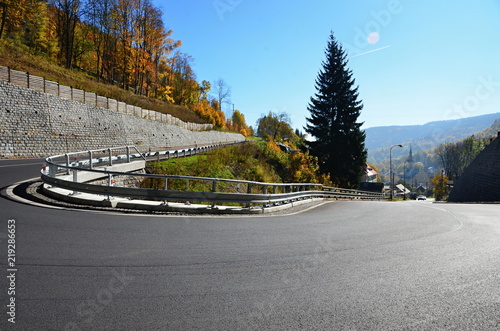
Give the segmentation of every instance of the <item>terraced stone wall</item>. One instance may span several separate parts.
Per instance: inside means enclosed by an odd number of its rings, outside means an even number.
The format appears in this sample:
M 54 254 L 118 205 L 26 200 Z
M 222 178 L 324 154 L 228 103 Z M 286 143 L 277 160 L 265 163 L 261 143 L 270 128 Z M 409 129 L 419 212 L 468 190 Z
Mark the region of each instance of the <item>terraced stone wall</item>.
M 137 117 L 119 112 L 103 108 L 64 99 L 52 95 L 0 81 L 0 158 L 41 157 L 77 151 L 114 147 L 126 145 L 136 145 L 140 150 L 144 150 L 182 146 L 189 146 L 238 141 L 243 141 L 244 137 L 239 134 L 210 131 L 193 132 L 175 125 Z

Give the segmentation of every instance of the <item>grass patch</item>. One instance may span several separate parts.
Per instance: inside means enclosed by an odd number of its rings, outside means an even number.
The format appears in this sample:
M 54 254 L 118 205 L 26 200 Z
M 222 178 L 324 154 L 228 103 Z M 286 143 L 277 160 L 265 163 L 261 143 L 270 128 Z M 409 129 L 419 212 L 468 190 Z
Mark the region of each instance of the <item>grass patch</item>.
M 258 141 L 226 147 L 207 153 L 185 158 L 151 162 L 147 166 L 146 173 L 225 179 L 230 179 L 266 183 L 320 183 L 330 185 L 330 183 L 322 181 L 322 177 L 318 173 L 316 159 L 302 153 L 289 154 L 280 150 L 275 144 L 262 141 Z M 209 192 L 213 190 L 212 181 L 202 180 L 189 180 L 188 186 L 185 179 L 168 179 L 167 190 Z M 217 192 L 234 193 L 245 193 L 249 191 L 249 186 L 245 183 L 231 183 L 217 182 Z M 165 178 L 145 179 L 140 186 L 144 188 L 165 189 Z M 272 193 L 270 186 L 265 188 L 261 185 L 250 185 L 250 191 L 250 193 L 261 194 L 266 189 L 268 193 Z M 283 193 L 290 188 L 278 188 L 276 193 Z
M 276 145 L 262 141 L 241 144 L 218 149 L 209 153 L 178 159 L 173 159 L 149 163 L 147 173 L 201 177 L 242 180 L 269 183 L 316 183 L 320 182 L 317 172 L 317 166 L 314 159 L 302 153 L 289 154 L 280 150 Z

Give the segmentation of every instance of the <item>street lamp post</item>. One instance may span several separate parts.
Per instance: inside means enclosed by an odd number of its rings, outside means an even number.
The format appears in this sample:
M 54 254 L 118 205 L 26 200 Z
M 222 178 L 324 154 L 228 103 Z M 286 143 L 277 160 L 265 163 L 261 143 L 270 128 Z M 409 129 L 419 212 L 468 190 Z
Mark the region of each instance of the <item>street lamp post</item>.
M 396 145 L 394 145 L 390 147 L 390 174 L 389 172 L 390 179 L 389 177 L 390 181 L 389 185 L 390 191 L 390 199 L 392 202 L 393 198 L 393 187 L 392 187 L 394 178 L 393 180 L 392 165 L 392 148 L 397 147 L 404 147 L 400 144 Z
M 406 200 L 406 159 L 404 162 L 404 169 L 403 178 L 404 192 L 404 196 L 403 200 Z

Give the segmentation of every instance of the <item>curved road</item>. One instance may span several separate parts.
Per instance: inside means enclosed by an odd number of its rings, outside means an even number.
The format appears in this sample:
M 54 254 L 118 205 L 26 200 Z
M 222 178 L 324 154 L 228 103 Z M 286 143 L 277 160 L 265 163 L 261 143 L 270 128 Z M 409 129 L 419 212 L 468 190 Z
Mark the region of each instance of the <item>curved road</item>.
M 1 217 L 1 312 L 0 329 L 39 330 L 429 330 L 500 330 L 500 205 L 474 205 L 434 204 L 427 202 L 326 202 L 304 212 L 283 216 L 249 217 L 185 217 L 147 216 L 53 209 L 23 204 L 6 199 L 4 189 L 0 199 Z M 0 161 L 0 187 L 5 187 L 17 181 L 38 176 L 41 160 Z M 12 296 L 8 295 L 7 230 L 9 218 L 15 220 L 16 239 L 15 324 L 9 323 L 6 306 Z

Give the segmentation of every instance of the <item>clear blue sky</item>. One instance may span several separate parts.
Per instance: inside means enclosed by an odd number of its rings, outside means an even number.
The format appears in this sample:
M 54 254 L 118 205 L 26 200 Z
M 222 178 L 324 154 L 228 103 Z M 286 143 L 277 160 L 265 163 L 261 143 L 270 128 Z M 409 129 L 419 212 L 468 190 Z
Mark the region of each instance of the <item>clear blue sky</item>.
M 293 128 L 303 129 L 308 115 L 307 106 L 310 98 L 315 92 L 314 83 L 323 58 L 330 30 L 350 55 L 349 66 L 356 80 L 364 107 L 360 118 L 366 128 L 375 126 L 421 124 L 431 121 L 453 119 L 500 112 L 500 0 L 458 0 L 454 1 L 408 0 L 306 0 L 291 1 L 274 0 L 154 0 L 164 13 L 165 26 L 174 31 L 173 38 L 183 41 L 182 51 L 194 57 L 194 67 L 198 81 L 207 80 L 212 82 L 221 77 L 232 89 L 231 103 L 246 116 L 247 124 L 254 126 L 257 119 L 270 111 L 290 113 Z

